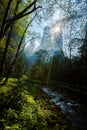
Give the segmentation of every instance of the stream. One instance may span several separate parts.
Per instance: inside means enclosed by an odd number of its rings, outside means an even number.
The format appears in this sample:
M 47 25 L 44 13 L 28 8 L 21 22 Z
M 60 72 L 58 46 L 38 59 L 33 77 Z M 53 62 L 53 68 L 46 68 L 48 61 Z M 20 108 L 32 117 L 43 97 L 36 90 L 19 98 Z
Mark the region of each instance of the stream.
M 44 87 L 43 88 L 42 87 L 43 91 L 49 95 L 51 99 L 50 98 L 50 102 L 53 102 L 61 108 L 61 110 L 67 117 L 71 122 L 73 126 L 76 126 L 85 130 L 87 130 L 87 116 L 84 110 L 85 106 L 81 104 L 80 104 L 77 102 L 73 100 L 68 98 L 57 92 L 52 90 L 52 89 Z

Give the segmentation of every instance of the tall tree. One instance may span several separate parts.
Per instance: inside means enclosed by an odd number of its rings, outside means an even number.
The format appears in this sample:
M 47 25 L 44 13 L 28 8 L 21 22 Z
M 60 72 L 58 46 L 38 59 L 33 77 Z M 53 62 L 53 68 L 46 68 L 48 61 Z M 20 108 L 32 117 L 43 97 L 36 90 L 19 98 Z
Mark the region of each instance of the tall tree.
M 14 24 L 14 23 L 13 21 L 10 25 L 10 29 L 8 33 L 7 39 L 5 44 L 5 48 L 3 54 L 3 56 L 1 62 L 0 72 L 0 76 L 1 78 L 4 72 L 4 70 L 6 59 L 8 48 L 10 44 L 10 41 L 13 28 Z M 9 0 L 6 10 L 4 18 L 2 22 L 1 30 L 0 34 L 1 33 L 2 36 L 3 32 L 3 31 L 6 20 L 6 18 L 8 14 L 9 8 L 12 1 L 13 0 Z M 17 1 L 14 11 L 14 13 L 15 15 L 18 9 L 18 6 L 20 2 L 21 1 L 17 0 Z
M 6 10 L 4 17 L 2 21 L 2 24 L 0 32 L 0 40 L 3 38 L 11 25 L 11 23 L 12 23 L 18 20 L 19 19 L 31 14 L 39 8 L 41 8 L 41 6 L 36 6 L 36 2 L 39 0 L 35 0 L 32 2 L 30 2 L 28 6 L 26 6 L 23 10 L 18 13 L 16 13 L 18 6 L 21 1 L 22 0 L 17 0 L 14 13 L 14 14 L 15 15 L 10 18 L 8 18 L 8 13 L 12 0 L 9 0 Z
M 1 34 L 0 36 L 0 40 L 2 40 L 4 36 L 5 36 L 7 40 L 6 40 L 5 44 L 5 48 L 4 49 L 2 58 L 1 62 L 0 71 L 0 78 L 3 77 L 4 71 L 6 60 L 8 49 L 10 45 L 10 43 L 12 36 L 12 32 L 13 32 L 15 27 L 15 23 L 17 23 L 17 21 L 25 16 L 26 16 L 32 13 L 37 9 L 41 7 L 42 6 L 37 6 L 36 8 L 36 2 L 39 0 L 35 0 L 32 2 L 30 1 L 28 6 L 27 6 L 21 11 L 17 11 L 20 9 L 18 8 L 21 1 L 22 0 L 17 0 L 15 6 L 15 8 L 11 7 L 13 1 L 11 0 L 9 0 L 6 8 L 5 14 L 2 21 L 0 33 Z M 24 36 L 26 32 L 25 30 L 25 32 L 21 37 L 21 39 L 19 43 L 16 55 L 17 55 L 16 58 L 18 55 L 18 53 L 20 49 L 20 47 L 22 43 Z M 10 16 L 12 18 L 9 18 L 9 14 Z M 11 13 L 12 11 L 12 15 Z M 33 21 L 32 19 L 31 21 Z M 28 29 L 24 29 L 26 30 Z
M 36 16 L 38 14 L 34 14 L 36 15 L 31 19 L 31 22 L 30 20 L 24 31 L 24 33 L 23 33 L 18 45 L 17 50 L 14 57 L 12 62 L 10 66 L 7 71 L 5 82 L 7 82 L 9 75 L 18 57 L 20 53 L 23 40 L 25 36 L 27 30 L 29 26 Z

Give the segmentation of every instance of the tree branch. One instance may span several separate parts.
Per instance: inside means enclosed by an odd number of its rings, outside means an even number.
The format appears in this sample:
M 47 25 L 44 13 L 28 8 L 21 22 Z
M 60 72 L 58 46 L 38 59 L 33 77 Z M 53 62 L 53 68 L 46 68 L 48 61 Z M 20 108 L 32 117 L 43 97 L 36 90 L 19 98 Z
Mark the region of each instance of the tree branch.
M 23 17 L 23 15 L 26 16 L 24 14 L 33 6 L 37 3 L 35 2 L 39 0 L 35 0 L 24 9 L 19 13 L 17 15 L 13 16 L 13 18 L 7 20 L 6 23 L 14 21 L 19 19 Z M 35 10 L 31 10 L 33 11 L 29 11 L 31 12 L 27 14 L 29 14 L 33 12 Z
M 13 0 L 9 0 L 7 7 L 5 11 L 4 17 L 2 23 L 0 33 L 0 41 L 1 39 L 3 35 L 3 33 L 4 27 L 6 20 L 8 14 L 9 8 Z
M 36 17 L 37 13 L 35 15 L 31 20 L 26 27 L 24 32 L 19 43 L 15 56 L 15 57 L 10 66 L 7 72 L 6 79 L 5 80 L 5 84 L 7 82 L 9 75 L 18 57 L 20 53 L 20 50 L 22 53 L 22 49 L 21 51 L 20 48 L 22 44 L 23 39 L 29 26 L 34 19 Z

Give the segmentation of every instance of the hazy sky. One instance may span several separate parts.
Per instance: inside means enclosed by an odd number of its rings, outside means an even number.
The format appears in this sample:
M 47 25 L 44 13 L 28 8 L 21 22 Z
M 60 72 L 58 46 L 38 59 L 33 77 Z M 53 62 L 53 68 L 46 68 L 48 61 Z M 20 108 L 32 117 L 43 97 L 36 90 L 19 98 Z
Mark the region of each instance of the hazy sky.
M 63 36 L 63 40 L 65 45 L 64 44 L 64 48 L 68 50 L 65 46 L 68 45 L 69 41 L 70 33 L 69 35 L 70 31 L 69 33 L 70 29 L 68 28 L 72 28 L 70 26 L 70 22 L 66 19 L 68 15 L 66 14 L 68 13 L 64 12 L 65 11 L 59 8 L 56 8 L 58 9 L 54 9 L 56 10 L 51 17 L 44 20 L 37 21 L 39 20 L 36 19 L 34 20 L 31 27 L 29 27 L 29 30 L 32 32 L 40 33 L 38 34 L 42 36 L 40 37 L 42 37 L 44 29 L 44 27 L 49 26 L 52 28 L 54 27 L 54 29 L 50 31 L 53 33 L 53 31 L 55 32 L 60 31 L 59 26 L 58 28 L 58 23 L 59 19 L 61 21 L 60 23 L 62 26 Z M 86 19 L 85 16 L 86 18 L 85 14 L 86 16 L 85 11 L 87 9 L 83 9 L 87 7 L 86 6 L 85 2 L 82 2 L 82 3 L 75 5 L 75 9 L 73 6 L 72 15 L 75 11 L 78 14 L 77 17 L 81 15 L 84 15 L 84 17 L 82 17 L 78 19 L 79 18 L 75 19 L 75 17 L 72 21 L 72 23 L 74 30 L 73 32 L 75 35 L 76 36 L 72 35 L 71 36 L 72 39 L 72 36 L 74 36 L 74 38 L 82 38 L 82 37 L 84 38 L 84 28 Z M 40 41 L 41 39 L 38 40 L 37 38 L 34 44 L 33 43 L 33 48 L 31 50 L 34 50 L 38 48 L 40 44 Z M 62 23 L 62 19 L 65 18 L 66 22 L 67 23 Z M 28 44 L 26 48 L 27 51 L 28 52 L 29 50 L 27 48 L 29 48 L 28 45 L 31 43 L 28 43 Z M 83 36 L 82 36 L 82 33 L 83 35 Z M 40 22 L 41 21 L 43 22 Z M 80 34 L 81 33 L 81 36 Z
M 48 26 L 52 28 L 52 26 L 55 26 L 57 20 L 58 21 L 60 19 L 62 19 L 63 15 L 64 17 L 63 12 L 60 11 L 62 10 L 58 10 L 54 12 L 56 13 L 52 14 L 54 15 L 49 18 L 50 19 L 44 20 L 42 19 L 40 23 L 37 19 L 34 20 L 31 27 L 29 27 L 29 30 L 32 32 L 40 33 L 38 34 L 42 37 L 44 29 L 44 27 Z M 41 38 L 38 42 L 37 38 L 34 45 L 35 45 L 35 49 L 34 47 L 33 45 L 34 50 L 38 48 L 40 44 L 40 42 Z M 58 26 L 56 29 L 55 27 L 55 31 L 53 28 L 52 33 L 54 31 L 58 32 L 56 31 L 60 31 L 59 30 Z M 28 39 L 28 38 L 27 37 L 27 39 Z M 28 44 L 29 44 L 29 43 L 28 42 Z M 28 47 L 28 46 L 27 45 L 27 47 Z

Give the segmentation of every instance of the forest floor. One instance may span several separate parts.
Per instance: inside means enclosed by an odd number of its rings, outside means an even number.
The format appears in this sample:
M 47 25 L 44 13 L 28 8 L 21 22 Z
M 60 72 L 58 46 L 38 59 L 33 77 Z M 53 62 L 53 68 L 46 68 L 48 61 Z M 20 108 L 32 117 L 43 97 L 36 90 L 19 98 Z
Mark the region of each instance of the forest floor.
M 21 79 L 9 78 L 7 83 L 5 84 L 7 85 L 2 85 L 3 80 L 0 84 L 0 130 L 79 130 L 79 128 L 73 128 L 70 122 L 63 113 L 62 113 L 60 108 L 50 101 L 50 100 L 47 94 L 43 92 L 40 86 L 32 83 L 31 84 L 27 76 L 23 76 Z

